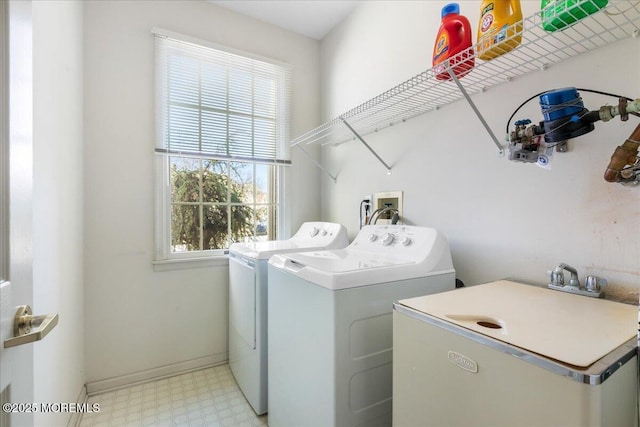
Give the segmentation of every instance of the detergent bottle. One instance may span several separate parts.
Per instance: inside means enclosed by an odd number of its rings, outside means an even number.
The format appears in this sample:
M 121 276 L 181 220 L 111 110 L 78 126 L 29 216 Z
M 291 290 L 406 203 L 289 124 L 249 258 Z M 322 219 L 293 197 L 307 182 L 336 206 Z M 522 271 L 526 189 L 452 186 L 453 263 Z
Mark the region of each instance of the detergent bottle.
M 438 80 L 450 80 L 451 78 L 446 68 L 445 64 L 448 62 L 457 78 L 460 78 L 467 74 L 473 68 L 475 61 L 474 51 L 471 49 L 472 43 L 472 36 L 470 24 L 467 18 L 460 14 L 460 6 L 456 3 L 451 3 L 443 7 L 441 14 L 442 23 L 439 29 L 433 51 L 433 70 L 435 75 Z
M 520 44 L 522 36 L 522 13 L 520 0 L 484 0 L 481 5 L 477 37 L 477 53 L 478 58 L 487 61 L 511 50 Z
M 598 11 L 607 5 L 608 0 L 542 0 L 541 5 L 542 25 L 545 30 L 549 32 L 560 30 L 572 24 L 585 17 Z

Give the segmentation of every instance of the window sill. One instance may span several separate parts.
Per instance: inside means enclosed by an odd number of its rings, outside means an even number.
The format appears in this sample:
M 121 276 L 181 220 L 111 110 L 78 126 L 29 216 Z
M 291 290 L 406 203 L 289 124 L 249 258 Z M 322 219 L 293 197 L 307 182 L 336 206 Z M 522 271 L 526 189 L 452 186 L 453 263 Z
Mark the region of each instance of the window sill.
M 223 255 L 219 256 L 205 257 L 183 258 L 152 261 L 154 272 L 160 272 L 178 270 L 199 268 L 220 267 L 228 266 L 228 255 Z

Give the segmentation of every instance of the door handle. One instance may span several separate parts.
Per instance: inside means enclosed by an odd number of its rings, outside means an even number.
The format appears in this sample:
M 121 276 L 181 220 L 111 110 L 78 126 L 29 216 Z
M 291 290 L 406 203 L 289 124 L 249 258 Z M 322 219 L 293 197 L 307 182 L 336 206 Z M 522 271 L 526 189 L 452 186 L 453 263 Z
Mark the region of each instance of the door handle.
M 18 307 L 14 320 L 14 337 L 4 341 L 4 348 L 8 348 L 41 340 L 58 324 L 58 313 L 35 316 L 32 313 L 32 308 L 28 305 L 23 305 Z

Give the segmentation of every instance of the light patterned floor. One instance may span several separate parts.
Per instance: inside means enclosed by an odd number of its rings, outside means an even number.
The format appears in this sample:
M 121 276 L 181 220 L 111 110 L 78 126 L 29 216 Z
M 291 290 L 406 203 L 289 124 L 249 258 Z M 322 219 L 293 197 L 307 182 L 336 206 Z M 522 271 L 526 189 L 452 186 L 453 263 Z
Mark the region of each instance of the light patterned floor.
M 88 400 L 89 405 L 99 403 L 100 412 L 84 413 L 79 427 L 161 426 L 252 427 L 267 426 L 267 415 L 258 417 L 247 402 L 234 380 L 228 365 L 223 365 L 210 368 L 114 391 L 91 396 Z

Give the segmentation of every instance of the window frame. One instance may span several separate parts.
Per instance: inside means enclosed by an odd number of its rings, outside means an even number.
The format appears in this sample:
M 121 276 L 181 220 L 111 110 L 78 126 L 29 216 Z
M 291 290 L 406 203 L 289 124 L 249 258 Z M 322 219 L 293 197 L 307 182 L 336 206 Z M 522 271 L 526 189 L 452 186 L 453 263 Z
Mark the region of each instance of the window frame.
M 158 141 L 163 132 L 162 121 L 158 115 L 162 113 L 156 109 L 156 128 L 155 179 L 156 200 L 155 207 L 155 244 L 154 269 L 160 270 L 191 267 L 175 265 L 187 262 L 194 266 L 222 265 L 228 262 L 228 248 L 223 249 L 176 252 L 171 252 L 171 215 L 172 203 L 170 167 L 171 157 L 197 158 L 233 162 L 242 162 L 254 164 L 265 164 L 264 161 L 241 158 L 220 158 L 206 155 L 192 156 L 187 153 L 183 155 L 159 151 Z M 287 235 L 289 220 L 289 208 L 285 202 L 286 198 L 287 178 L 289 174 L 287 170 L 289 165 L 277 160 L 265 163 L 274 166 L 274 181 L 267 184 L 275 190 L 274 203 L 277 207 L 275 224 L 276 232 L 274 238 L 281 239 Z M 201 40 L 153 27 L 152 32 L 155 36 L 165 37 L 186 42 L 251 59 L 269 63 L 283 68 L 289 75 L 288 80 L 291 85 L 291 68 L 288 64 Z M 286 125 L 290 127 L 291 95 L 285 96 L 286 108 Z M 289 144 L 288 129 L 286 129 L 284 144 Z M 265 206 L 260 204 L 247 204 L 249 206 Z M 226 205 L 233 205 L 229 200 Z

